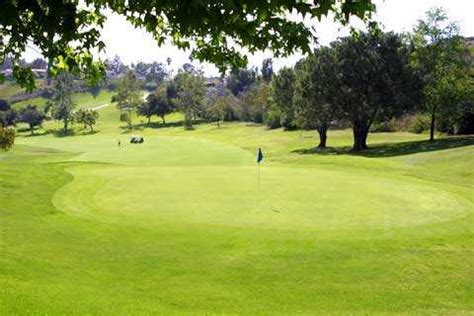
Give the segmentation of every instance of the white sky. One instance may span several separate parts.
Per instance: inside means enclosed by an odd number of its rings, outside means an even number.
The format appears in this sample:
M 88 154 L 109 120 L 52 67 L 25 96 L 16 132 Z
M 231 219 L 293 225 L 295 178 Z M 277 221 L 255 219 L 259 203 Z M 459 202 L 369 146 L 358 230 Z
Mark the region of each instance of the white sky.
M 155 61 L 165 63 L 168 56 L 172 58 L 171 66 L 175 69 L 179 68 L 183 63 L 188 62 L 189 53 L 167 44 L 159 48 L 153 38 L 143 30 L 135 29 L 121 16 L 112 15 L 109 16 L 102 33 L 103 39 L 106 45 L 106 53 L 101 57 L 112 57 L 118 54 L 126 64 L 139 61 L 151 62 Z M 393 30 L 397 32 L 410 31 L 418 19 L 423 18 L 426 11 L 433 6 L 443 7 L 447 12 L 450 19 L 458 22 L 463 36 L 474 36 L 474 0 L 375 0 L 377 11 L 375 15 L 375 20 L 382 22 L 386 30 Z M 338 37 L 347 34 L 347 29 L 342 29 L 329 19 L 312 22 L 315 26 L 321 44 L 327 44 Z M 254 55 L 249 55 L 249 66 L 255 66 L 260 67 L 263 59 L 272 56 L 271 52 L 261 52 Z M 291 66 L 302 57 L 296 54 L 287 58 L 281 59 L 274 59 L 274 68 L 278 69 L 285 65 Z M 209 76 L 218 75 L 218 71 L 213 65 L 194 62 L 193 64 L 204 69 L 205 74 Z M 25 57 L 30 60 L 38 55 L 32 51 L 27 51 Z

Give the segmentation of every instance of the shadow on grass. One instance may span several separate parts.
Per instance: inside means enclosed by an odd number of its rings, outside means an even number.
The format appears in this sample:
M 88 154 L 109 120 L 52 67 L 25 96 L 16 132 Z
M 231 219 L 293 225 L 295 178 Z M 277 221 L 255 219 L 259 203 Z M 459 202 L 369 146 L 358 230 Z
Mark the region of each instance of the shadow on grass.
M 52 129 L 44 130 L 37 130 L 32 134 L 31 134 L 29 129 L 25 130 L 19 130 L 19 132 L 23 132 L 28 133 L 22 136 L 27 138 L 44 136 L 48 135 L 52 135 L 60 138 L 72 136 L 82 136 L 93 135 L 99 132 L 100 131 L 94 130 L 92 133 L 90 130 L 86 129 L 80 131 L 68 130 L 69 131 L 65 132 L 62 130 L 56 130 Z
M 164 125 L 162 122 L 155 122 L 134 124 L 131 129 L 127 126 L 124 125 L 119 127 L 122 131 L 122 134 L 124 134 L 135 131 L 141 131 L 147 128 L 155 129 L 159 129 L 175 127 L 184 127 L 185 122 L 181 120 L 181 121 L 166 122 Z M 206 122 L 202 120 L 198 120 L 193 122 L 193 125 L 198 125 Z
M 390 157 L 406 155 L 425 152 L 429 152 L 474 145 L 474 137 L 450 137 L 431 141 L 427 140 L 393 143 L 389 143 L 375 144 L 369 147 L 369 149 L 359 152 L 355 152 L 351 150 L 351 147 L 342 147 L 321 149 L 319 148 L 312 148 L 298 149 L 291 152 L 306 155 L 312 154 L 321 155 L 351 155 L 375 158 L 384 157 Z

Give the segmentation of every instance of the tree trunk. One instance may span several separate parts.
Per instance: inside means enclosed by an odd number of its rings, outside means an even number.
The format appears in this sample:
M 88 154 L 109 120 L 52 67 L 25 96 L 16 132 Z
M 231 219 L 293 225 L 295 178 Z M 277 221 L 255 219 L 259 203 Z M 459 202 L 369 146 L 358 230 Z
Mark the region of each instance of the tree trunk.
M 319 148 L 326 148 L 327 134 L 327 128 L 323 127 L 322 128 L 318 128 L 318 130 L 320 141 L 318 147 Z
M 64 122 L 64 132 L 67 133 L 68 131 L 68 123 L 69 123 L 68 119 L 65 119 Z
M 31 135 L 34 135 L 34 126 L 31 124 L 29 124 Z
M 151 115 L 150 117 L 149 115 L 147 124 L 150 125 L 151 119 Z
M 166 125 L 165 116 L 161 116 L 163 123 L 163 125 Z
M 368 124 L 360 122 L 354 122 L 353 125 L 353 132 L 354 142 L 352 150 L 355 151 L 360 151 L 368 148 L 367 145 L 367 139 L 369 128 L 368 129 Z
M 90 132 L 93 133 L 94 133 L 93 125 L 91 123 L 90 128 Z
M 430 133 L 430 139 L 429 139 L 430 141 L 434 141 L 435 124 L 435 113 L 436 112 L 432 111 L 431 116 Z

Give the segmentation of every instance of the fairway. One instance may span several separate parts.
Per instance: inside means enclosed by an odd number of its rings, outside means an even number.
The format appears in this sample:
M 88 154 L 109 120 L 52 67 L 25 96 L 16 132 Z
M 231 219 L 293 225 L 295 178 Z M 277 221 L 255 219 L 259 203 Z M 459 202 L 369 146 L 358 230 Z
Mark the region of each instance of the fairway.
M 132 133 L 144 135 L 146 142 L 141 145 L 128 145 L 127 136 L 113 119 L 117 113 L 113 106 L 100 109 L 103 118 L 97 134 L 59 137 L 49 133 L 31 137 L 25 132 L 12 152 L 0 154 L 0 207 L 1 217 L 0 314 L 199 314 L 222 313 L 263 314 L 281 313 L 368 314 L 391 313 L 422 314 L 469 314 L 473 312 L 473 210 L 472 139 L 455 139 L 442 141 L 434 147 L 421 147 L 423 136 L 404 133 L 373 134 L 369 137 L 375 149 L 366 155 L 352 155 L 346 152 L 306 153 L 314 144 L 314 132 L 267 130 L 261 126 L 230 122 L 221 128 L 209 124 L 199 125 L 195 131 L 185 131 L 179 126 L 167 128 L 142 128 Z M 335 131 L 330 134 L 330 146 L 343 149 L 351 143 L 350 131 Z M 258 187 L 255 155 L 257 147 L 264 147 L 265 160 L 261 166 L 261 183 Z M 179 122 L 180 116 L 170 116 L 170 120 Z M 117 147 L 119 137 L 124 145 Z

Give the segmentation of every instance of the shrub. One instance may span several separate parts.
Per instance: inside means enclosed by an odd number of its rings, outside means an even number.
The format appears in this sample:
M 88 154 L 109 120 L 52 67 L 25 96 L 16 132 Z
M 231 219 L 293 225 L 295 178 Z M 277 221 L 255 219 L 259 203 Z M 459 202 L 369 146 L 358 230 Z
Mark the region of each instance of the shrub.
M 412 117 L 412 119 L 409 123 L 408 127 L 408 131 L 414 133 L 419 134 L 430 129 L 430 121 L 428 115 L 417 114 Z
M 394 124 L 394 120 L 391 120 L 389 121 L 377 123 L 372 124 L 371 129 L 370 127 L 370 132 L 374 132 L 372 133 L 378 132 L 382 133 L 383 132 L 393 132 L 395 131 Z
M 10 150 L 14 144 L 15 136 L 15 130 L 12 128 L 2 128 L 4 127 L 0 128 L 0 149 L 2 149 L 6 151 Z

